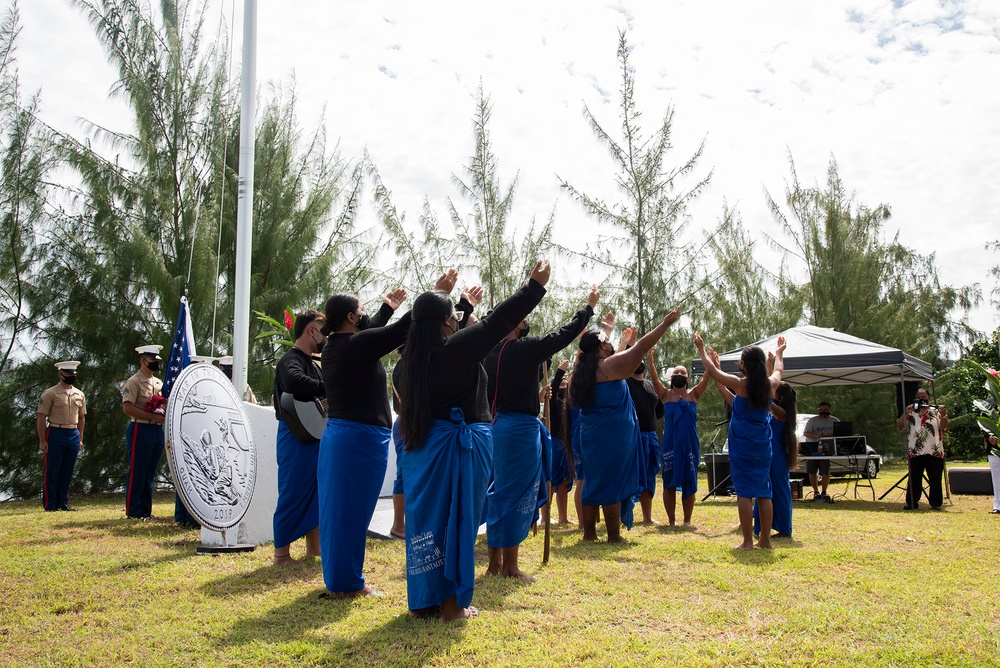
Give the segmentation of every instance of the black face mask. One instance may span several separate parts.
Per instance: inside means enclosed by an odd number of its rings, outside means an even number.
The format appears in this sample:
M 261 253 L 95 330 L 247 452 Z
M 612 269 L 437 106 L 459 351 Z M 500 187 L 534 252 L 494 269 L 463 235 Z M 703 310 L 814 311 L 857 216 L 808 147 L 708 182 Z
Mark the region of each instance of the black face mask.
M 634 372 L 634 375 L 640 375 L 644 373 L 646 368 L 644 362 L 639 364 L 639 365 Z
M 147 363 L 147 368 L 152 372 L 158 372 L 160 369 L 160 365 L 159 360 L 152 360 Z
M 818 414 L 820 417 L 825 418 L 829 417 L 831 413 L 829 412 L 831 411 L 820 411 Z
M 519 334 L 519 338 L 523 338 L 529 335 L 530 329 L 530 324 L 525 323 L 525 327 L 518 329 Z
M 358 329 L 362 331 L 367 330 L 370 326 L 370 320 L 369 315 L 365 314 L 358 319 L 355 323 Z
M 74 375 L 68 375 L 63 377 L 63 382 L 69 385 L 74 385 L 76 380 L 76 376 Z
M 671 378 L 671 386 L 676 389 L 680 389 L 686 387 L 688 383 L 688 378 L 684 376 L 678 375 L 672 375 Z
M 322 352 L 324 347 L 326 343 L 326 338 L 324 337 L 321 341 L 317 343 L 316 348 L 316 350 L 317 354 Z
M 225 376 L 231 380 L 232 378 L 233 371 L 232 367 L 220 367 L 220 369 L 224 374 Z

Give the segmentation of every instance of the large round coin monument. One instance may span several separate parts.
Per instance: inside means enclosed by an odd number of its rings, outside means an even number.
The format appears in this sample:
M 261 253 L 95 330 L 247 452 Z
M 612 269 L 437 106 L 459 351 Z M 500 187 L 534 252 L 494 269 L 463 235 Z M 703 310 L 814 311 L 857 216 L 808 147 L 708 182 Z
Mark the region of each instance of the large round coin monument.
M 165 419 L 168 460 L 175 487 L 188 511 L 205 527 L 224 533 L 242 520 L 253 497 L 256 474 L 256 452 L 247 416 L 231 382 L 218 368 L 208 364 L 192 364 L 185 368 L 178 377 L 170 394 Z

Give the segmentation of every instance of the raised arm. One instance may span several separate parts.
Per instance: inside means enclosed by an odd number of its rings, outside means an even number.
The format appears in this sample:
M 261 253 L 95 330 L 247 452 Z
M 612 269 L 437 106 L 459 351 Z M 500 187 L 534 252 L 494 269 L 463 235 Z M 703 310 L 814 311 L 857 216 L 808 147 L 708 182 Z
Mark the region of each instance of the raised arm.
M 404 288 L 399 288 L 390 292 L 383 298 L 383 302 L 375 316 L 371 317 L 370 322 L 370 328 L 377 328 L 385 326 L 394 313 L 406 298 L 408 294 Z
M 706 375 L 737 393 L 742 387 L 742 379 L 737 376 L 723 372 L 718 365 L 718 359 L 717 355 L 714 362 L 712 358 L 706 351 L 706 347 L 699 333 L 695 332 L 694 341 L 706 371 Z
M 663 402 L 667 392 L 667 388 L 661 383 L 654 359 L 654 348 L 651 348 L 647 354 L 647 362 L 649 369 L 649 373 L 651 382 L 659 400 Z
M 784 368 L 783 355 L 786 345 L 786 339 L 782 336 L 778 336 L 776 348 L 773 358 L 773 364 L 772 369 L 769 374 L 769 378 L 771 385 L 772 394 L 774 393 L 781 382 L 782 373 Z
M 679 319 L 679 306 L 665 316 L 659 324 L 651 331 L 638 340 L 633 347 L 621 352 L 616 353 L 603 360 L 599 368 L 599 374 L 603 376 L 603 380 L 618 380 L 630 377 L 648 351 L 660 340 L 670 326 Z

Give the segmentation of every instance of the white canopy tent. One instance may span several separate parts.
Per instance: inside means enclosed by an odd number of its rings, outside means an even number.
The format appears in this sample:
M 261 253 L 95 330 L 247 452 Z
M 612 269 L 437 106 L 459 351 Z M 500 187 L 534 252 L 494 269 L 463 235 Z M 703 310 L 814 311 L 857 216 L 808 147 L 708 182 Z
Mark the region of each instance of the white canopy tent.
M 774 351 L 778 336 L 784 336 L 787 344 L 782 379 L 795 386 L 822 386 L 891 383 L 910 381 L 933 380 L 934 374 L 930 364 L 898 349 L 879 344 L 827 328 L 806 325 L 790 329 L 754 343 L 767 351 Z M 729 373 L 738 374 L 740 357 L 743 347 L 720 355 L 721 369 Z M 695 375 L 704 374 L 704 367 L 699 357 L 693 361 L 692 370 Z

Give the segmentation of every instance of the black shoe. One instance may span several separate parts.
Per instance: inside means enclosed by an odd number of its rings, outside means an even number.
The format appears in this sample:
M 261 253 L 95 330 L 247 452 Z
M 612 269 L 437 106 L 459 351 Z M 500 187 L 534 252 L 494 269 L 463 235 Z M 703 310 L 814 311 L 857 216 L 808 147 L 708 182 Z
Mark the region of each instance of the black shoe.
M 43 508 L 44 512 L 55 512 L 60 509 L 56 508 Z
M 990 511 L 989 514 L 996 514 L 1000 515 L 1000 509 L 994 509 Z
M 943 511 L 943 508 L 939 506 L 937 507 L 931 506 L 931 510 L 936 511 Z
M 905 506 L 904 504 L 903 510 L 912 510 L 915 508 L 907 503 Z
M 61 506 L 58 510 L 62 511 L 76 512 L 78 510 L 76 508 L 67 505 L 65 506 Z

